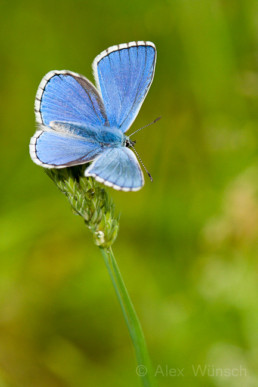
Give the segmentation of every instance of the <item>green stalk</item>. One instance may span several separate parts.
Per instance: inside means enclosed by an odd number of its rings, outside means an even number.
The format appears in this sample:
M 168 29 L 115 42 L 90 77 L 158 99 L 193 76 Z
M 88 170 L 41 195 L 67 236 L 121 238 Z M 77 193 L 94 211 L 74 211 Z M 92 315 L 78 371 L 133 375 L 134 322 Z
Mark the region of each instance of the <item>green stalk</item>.
M 100 249 L 117 295 L 133 344 L 135 351 L 137 362 L 136 373 L 141 379 L 144 387 L 152 387 L 156 386 L 156 382 L 154 379 L 150 359 L 141 325 L 129 295 L 116 261 L 111 247 L 104 248 L 100 246 Z

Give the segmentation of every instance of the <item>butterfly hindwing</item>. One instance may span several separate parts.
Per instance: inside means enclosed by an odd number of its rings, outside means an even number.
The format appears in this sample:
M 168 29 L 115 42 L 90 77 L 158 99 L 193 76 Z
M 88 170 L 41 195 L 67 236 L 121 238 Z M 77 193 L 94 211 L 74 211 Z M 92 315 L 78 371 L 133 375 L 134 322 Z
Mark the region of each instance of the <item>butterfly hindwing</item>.
M 91 161 L 102 152 L 101 146 L 96 142 L 88 142 L 85 138 L 77 136 L 71 135 L 68 133 L 61 133 L 57 131 L 47 128 L 44 130 L 38 130 L 31 139 L 30 144 L 30 154 L 33 161 L 37 164 L 47 168 L 61 168 L 85 163 Z
M 87 176 L 93 176 L 96 180 L 116 189 L 126 191 L 137 191 L 144 185 L 144 177 L 136 157 L 134 153 L 129 149 L 125 147 L 117 147 L 115 148 L 110 148 L 106 150 L 95 159 L 90 166 L 86 169 L 85 174 Z
M 153 79 L 155 69 L 156 57 L 156 49 L 154 44 L 150 42 L 138 41 L 111 47 L 96 57 L 93 63 L 93 68 L 94 74 L 99 90 L 101 93 L 107 116 L 111 127 L 115 127 L 120 128 L 123 132 L 127 131 L 135 119 L 149 89 Z

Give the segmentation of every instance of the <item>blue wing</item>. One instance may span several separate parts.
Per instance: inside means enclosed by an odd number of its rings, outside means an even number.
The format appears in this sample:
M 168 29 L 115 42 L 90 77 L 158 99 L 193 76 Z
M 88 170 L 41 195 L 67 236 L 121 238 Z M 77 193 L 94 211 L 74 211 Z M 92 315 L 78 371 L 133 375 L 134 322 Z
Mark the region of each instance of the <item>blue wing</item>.
M 51 121 L 63 121 L 83 124 L 84 125 L 99 126 L 108 125 L 106 114 L 102 100 L 96 88 L 85 78 L 78 74 L 64 70 L 65 71 L 51 71 L 43 78 L 40 84 L 36 95 L 35 106 L 36 121 L 40 124 L 47 125 L 48 127 Z
M 110 148 L 99 155 L 85 171 L 85 176 L 93 176 L 98 181 L 117 190 L 130 191 L 137 191 L 144 185 L 144 177 L 136 157 L 134 153 L 129 149 L 125 147 L 118 147 L 116 148 Z
M 85 138 L 72 133 L 66 127 L 62 132 L 43 127 L 44 130 L 37 131 L 30 141 L 30 154 L 33 161 L 37 164 L 47 168 L 62 168 L 82 164 L 91 161 L 103 151 L 99 143 L 94 141 L 89 141 Z M 58 122 L 55 127 L 58 128 Z
M 107 116 L 110 126 L 120 128 L 123 132 L 127 131 L 135 119 L 144 100 L 152 82 L 154 75 L 156 59 L 156 52 L 155 45 L 150 42 L 138 41 L 111 47 L 96 57 L 93 63 L 93 69 L 95 78 L 99 89 L 101 93 Z

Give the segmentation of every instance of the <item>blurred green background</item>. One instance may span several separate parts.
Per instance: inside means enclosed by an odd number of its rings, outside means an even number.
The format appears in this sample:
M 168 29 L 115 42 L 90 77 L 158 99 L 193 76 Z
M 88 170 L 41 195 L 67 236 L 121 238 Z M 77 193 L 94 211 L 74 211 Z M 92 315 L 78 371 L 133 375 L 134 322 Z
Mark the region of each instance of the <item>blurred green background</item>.
M 258 4 L 257 0 L 195 0 L 69 1 L 2 1 L 0 7 L 0 54 L 1 58 L 0 115 L 1 128 L 0 275 L 0 387 L 59 387 L 102 386 L 123 387 L 141 385 L 136 375 L 134 353 L 122 314 L 100 253 L 93 244 L 92 237 L 80 218 L 73 215 L 67 202 L 41 168 L 31 162 L 28 151 L 28 143 L 35 130 L 33 104 L 38 85 L 44 74 L 53 69 L 67 69 L 81 73 L 92 80 L 91 64 L 95 56 L 111 45 L 136 40 L 151 40 L 157 45 L 158 55 L 155 79 L 132 130 L 136 130 L 161 115 L 163 120 L 136 135 L 137 149 L 154 179 L 153 184 L 146 178 L 146 186 L 138 193 L 126 193 L 109 190 L 121 215 L 120 230 L 114 251 L 144 329 L 159 386 L 249 387 L 258 385 L 257 373 L 258 344 L 257 281 L 258 193 L 257 170 L 257 111 L 258 77 L 257 71 Z M 240 371 L 238 376 L 195 376 L 193 368 L 199 365 Z M 184 369 L 183 376 L 167 376 L 167 368 Z

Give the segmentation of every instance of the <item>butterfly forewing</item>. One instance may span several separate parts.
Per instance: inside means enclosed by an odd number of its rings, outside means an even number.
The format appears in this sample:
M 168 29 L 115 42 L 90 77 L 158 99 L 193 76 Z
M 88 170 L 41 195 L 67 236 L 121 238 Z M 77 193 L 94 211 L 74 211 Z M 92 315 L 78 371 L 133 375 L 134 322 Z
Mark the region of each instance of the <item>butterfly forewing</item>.
M 35 104 L 35 110 L 37 122 L 48 126 L 51 121 L 62 121 L 78 123 L 89 125 L 102 126 L 108 124 L 102 100 L 96 88 L 85 78 L 78 74 L 64 70 L 62 71 L 53 71 L 47 74 L 42 80 L 37 92 Z
M 156 49 L 154 44 L 150 42 L 138 41 L 111 47 L 96 57 L 93 63 L 93 67 L 95 78 L 102 96 L 106 112 L 110 125 L 119 128 L 124 132 L 127 131 L 135 119 L 151 85 L 154 75 L 156 59 Z

